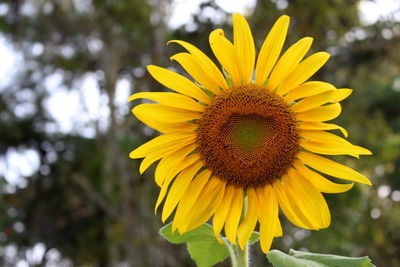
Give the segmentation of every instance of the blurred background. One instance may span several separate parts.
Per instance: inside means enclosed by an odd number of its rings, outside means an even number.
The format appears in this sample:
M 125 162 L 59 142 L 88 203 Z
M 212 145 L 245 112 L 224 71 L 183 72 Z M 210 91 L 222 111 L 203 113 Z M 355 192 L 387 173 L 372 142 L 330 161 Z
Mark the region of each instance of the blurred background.
M 292 17 L 286 48 L 304 35 L 314 37 L 313 51 L 326 50 L 334 56 L 315 78 L 330 82 L 337 86 L 355 89 L 353 95 L 343 102 L 343 114 L 335 122 L 350 130 L 349 140 L 372 150 L 374 155 L 356 160 L 349 157 L 334 158 L 360 171 L 372 179 L 374 186 L 357 185 L 347 194 L 326 195 L 332 214 L 332 225 L 325 230 L 311 231 L 295 228 L 282 216 L 285 236 L 274 240 L 273 247 L 287 252 L 289 248 L 352 256 L 369 255 L 377 266 L 400 266 L 400 4 L 400 0 L 250 0 L 246 1 L 200 0 L 193 1 L 175 0 L 13 0 L 0 2 L 0 266 L 195 266 L 182 245 L 172 245 L 157 236 L 161 225 L 160 214 L 154 215 L 153 210 L 158 189 L 153 180 L 154 167 L 141 176 L 137 173 L 139 161 L 128 159 L 128 152 L 158 134 L 137 121 L 129 112 L 134 104 L 126 100 L 133 92 L 165 90 L 144 70 L 147 64 L 157 64 L 183 73 L 176 63 L 169 61 L 169 57 L 183 50 L 175 45 L 165 45 L 169 39 L 183 39 L 198 46 L 210 55 L 207 36 L 214 28 L 221 27 L 231 36 L 231 12 L 242 12 L 248 19 L 259 47 L 273 23 L 282 13 Z M 254 266 L 269 266 L 257 244 L 252 250 Z M 230 266 L 226 260 L 217 266 Z

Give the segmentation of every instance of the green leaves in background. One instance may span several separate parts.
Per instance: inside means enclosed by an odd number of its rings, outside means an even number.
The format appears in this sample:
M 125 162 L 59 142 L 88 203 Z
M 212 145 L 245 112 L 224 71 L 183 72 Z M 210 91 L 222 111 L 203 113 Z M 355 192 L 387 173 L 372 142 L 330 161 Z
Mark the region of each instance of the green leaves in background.
M 353 258 L 334 255 L 313 253 L 297 251 L 292 249 L 289 251 L 289 255 L 277 250 L 270 251 L 267 255 L 268 260 L 276 267 L 375 267 L 367 256 L 363 257 Z
M 227 247 L 218 243 L 217 241 L 198 241 L 196 242 L 187 242 L 187 248 L 189 253 L 192 259 L 196 262 L 197 266 L 202 267 L 207 267 L 212 266 L 217 263 L 222 261 L 228 257 L 229 253 Z
M 172 233 L 172 223 L 169 223 L 160 229 L 159 234 L 173 244 L 179 244 L 186 243 L 189 254 L 199 267 L 209 267 L 226 259 L 229 255 L 229 251 L 227 246 L 231 246 L 228 241 L 224 244 L 220 244 L 215 237 L 212 226 L 208 224 L 204 224 L 197 228 L 182 235 L 177 232 Z M 334 255 L 313 253 L 297 251 L 291 249 L 288 255 L 278 250 L 271 250 L 267 255 L 268 260 L 276 267 L 375 267 L 367 256 L 363 257 L 354 258 Z M 253 244 L 259 240 L 259 232 L 254 232 L 250 238 L 249 245 Z
M 249 241 L 249 245 L 252 245 L 253 244 L 259 240 L 259 236 L 260 236 L 259 232 L 254 231 L 250 237 L 248 243 Z
M 178 232 L 172 233 L 172 223 L 169 223 L 160 229 L 159 233 L 163 237 L 170 242 L 174 244 L 179 244 L 186 243 L 188 251 L 192 259 L 196 262 L 197 266 L 202 267 L 208 267 L 212 266 L 217 263 L 222 261 L 228 257 L 229 253 L 228 248 L 226 244 L 220 244 L 215 237 L 212 226 L 208 224 L 204 224 L 197 228 L 186 233 L 181 236 Z M 258 241 L 259 237 L 259 233 L 254 231 L 248 243 L 253 244 Z
M 229 256 L 229 252 L 227 246 L 224 244 L 220 244 L 215 237 L 212 226 L 208 224 L 204 224 L 197 228 L 186 233 L 181 236 L 178 232 L 172 233 L 172 223 L 169 223 L 160 229 L 159 234 L 173 244 L 180 244 L 185 243 L 187 244 L 187 248 L 192 259 L 196 262 L 197 266 L 202 267 L 208 267 L 213 265 L 223 260 Z

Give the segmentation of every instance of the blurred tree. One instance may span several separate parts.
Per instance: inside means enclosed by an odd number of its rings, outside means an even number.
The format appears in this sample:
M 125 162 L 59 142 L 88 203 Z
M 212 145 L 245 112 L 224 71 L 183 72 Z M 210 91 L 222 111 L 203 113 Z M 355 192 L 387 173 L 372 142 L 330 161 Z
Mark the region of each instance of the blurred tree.
M 154 248 L 143 244 L 157 243 L 157 233 L 146 230 L 148 223 L 159 225 L 151 216 L 152 211 L 151 204 L 155 195 L 146 193 L 151 189 L 150 180 L 138 177 L 135 163 L 126 158 L 130 148 L 144 139 L 143 132 L 136 124 L 134 131 L 130 131 L 132 121 L 120 117 L 115 101 L 117 84 L 120 79 L 127 79 L 135 87 L 149 91 L 148 78 L 144 71 L 144 65 L 158 60 L 163 53 L 166 31 L 165 19 L 169 1 L 88 1 L 14 1 L 1 4 L 10 11 L 1 17 L 1 29 L 24 55 L 24 69 L 20 71 L 18 79 L 7 88 L 3 89 L 0 102 L 2 115 L 0 148 L 3 155 L 13 148 L 21 150 L 34 149 L 40 156 L 40 166 L 37 173 L 27 179 L 29 185 L 12 193 L 3 192 L 0 221 L 7 236 L 2 244 L 16 244 L 21 252 L 39 242 L 44 243 L 48 249 L 57 248 L 63 256 L 78 264 L 90 264 L 113 266 L 122 261 L 130 265 L 159 266 L 163 264 L 157 257 L 142 257 L 154 253 Z M 87 126 L 75 122 L 72 131 L 67 134 L 49 129 L 56 123 L 46 107 L 50 92 L 46 84 L 54 73 L 61 74 L 62 80 L 59 86 L 71 91 L 84 89 L 77 86 L 88 73 L 94 73 L 101 97 L 105 97 L 109 114 L 107 119 L 97 117 L 89 121 Z M 33 111 L 19 117 L 15 110 L 23 104 L 19 98 L 23 94 L 32 96 L 27 101 L 34 105 Z M 95 133 L 90 139 L 82 135 L 84 128 L 89 126 Z M 22 234 L 15 231 L 16 223 L 22 224 L 25 229 Z M 16 215 L 10 219 L 10 210 L 16 209 Z M 69 110 L 68 106 L 58 108 Z
M 168 57 L 182 50 L 171 44 L 167 51 L 166 40 L 176 38 L 191 42 L 211 55 L 207 35 L 218 24 L 230 35 L 230 16 L 213 1 L 202 2 L 199 12 L 194 15 L 190 24 L 172 30 L 167 27 L 166 22 L 172 7 L 170 1 L 123 0 L 73 1 L 28 0 L 22 1 L 14 0 L 0 4 L 9 11 L 0 16 L 0 30 L 24 56 L 24 65 L 13 83 L 0 91 L 0 151 L 3 162 L 11 151 L 23 152 L 30 149 L 37 152 L 41 163 L 33 174 L 26 178 L 27 184 L 16 188 L 11 187 L 4 179 L 0 181 L 0 248 L 0 265 L 14 265 L 20 258 L 29 260 L 26 252 L 39 242 L 45 245 L 48 254 L 54 248 L 75 265 L 112 266 L 123 263 L 129 266 L 194 266 L 182 246 L 171 246 L 159 238 L 156 231 L 161 224 L 159 218 L 152 214 L 157 191 L 152 178 L 152 170 L 141 176 L 137 173 L 137 161 L 128 160 L 127 155 L 131 149 L 142 143 L 155 133 L 143 126 L 116 105 L 117 83 L 125 78 L 136 91 L 162 90 L 160 86 L 151 80 L 144 68 L 149 63 L 179 68 L 176 63 L 165 62 Z M 352 256 L 369 254 L 377 266 L 400 266 L 400 228 L 398 223 L 400 206 L 400 105 L 399 48 L 400 42 L 400 24 L 394 20 L 380 21 L 371 25 L 361 25 L 358 8 L 360 1 L 334 0 L 258 0 L 246 14 L 252 27 L 258 48 L 278 15 L 288 14 L 292 21 L 286 47 L 305 35 L 314 37 L 313 51 L 328 50 L 333 56 L 329 62 L 314 78 L 331 82 L 339 87 L 355 88 L 353 96 L 344 102 L 343 114 L 337 122 L 349 129 L 351 141 L 372 149 L 374 156 L 358 160 L 339 158 L 343 162 L 367 174 L 374 181 L 374 187 L 357 186 L 346 194 L 326 196 L 332 211 L 332 224 L 330 228 L 317 232 L 298 229 L 283 219 L 285 236 L 272 245 L 282 250 L 305 248 L 315 252 L 340 254 Z M 63 131 L 53 117 L 46 103 L 54 92 L 48 86 L 55 74 L 61 77 L 57 90 L 77 91 L 84 98 L 82 82 L 89 73 L 94 78 L 100 95 L 99 106 L 106 109 L 108 116 L 73 122 L 72 130 Z M 255 248 L 254 266 L 265 266 L 266 260 L 259 249 Z M 17 256 L 13 258 L 6 257 L 5 247 L 15 245 Z M 58 108 L 68 110 L 72 108 L 67 105 Z M 81 118 L 89 116 L 82 110 Z M 229 266 L 227 261 L 218 266 Z M 216 22 L 216 16 L 223 19 Z

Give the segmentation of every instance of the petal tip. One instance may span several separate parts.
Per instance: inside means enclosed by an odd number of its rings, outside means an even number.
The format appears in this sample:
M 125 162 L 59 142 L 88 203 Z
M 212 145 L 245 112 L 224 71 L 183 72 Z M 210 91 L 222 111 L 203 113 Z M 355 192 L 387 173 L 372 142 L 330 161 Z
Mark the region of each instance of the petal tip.
M 135 106 L 135 107 L 131 109 L 132 114 L 134 114 L 137 118 L 138 116 L 138 110 L 140 110 L 140 106 L 142 105 L 137 105 L 139 106 Z
M 139 98 L 138 96 L 137 98 L 137 93 L 132 95 L 128 98 L 128 102 L 130 102 Z
M 140 164 L 139 168 L 139 172 L 141 176 L 146 170 L 147 168 L 148 167 L 143 164 Z
M 146 68 L 147 70 L 150 74 L 151 75 L 153 76 L 153 73 L 158 69 L 162 67 L 160 67 L 155 65 L 149 64 L 151 65 L 147 65 Z
M 242 14 L 238 13 L 232 13 L 232 17 L 235 19 L 236 18 L 237 19 L 244 18 L 244 16 Z
M 311 43 L 308 45 L 311 45 L 314 39 L 313 37 L 306 37 L 302 38 L 299 42 L 301 41 L 302 42 Z
M 279 17 L 278 20 L 286 20 L 290 21 L 290 17 L 287 15 L 283 15 Z
M 168 45 L 172 43 L 176 43 L 176 40 L 169 40 L 166 44 Z
M 287 29 L 290 23 L 290 17 L 287 15 L 283 15 L 281 16 L 276 20 L 275 24 L 279 24 L 283 26 Z
M 136 149 L 132 151 L 129 153 L 129 157 L 132 159 L 136 159 L 139 158 L 137 154 L 136 156 Z
M 329 59 L 331 56 L 331 54 L 325 51 L 321 51 L 323 52 L 319 52 L 322 57 L 323 57 L 325 61 L 329 60 Z

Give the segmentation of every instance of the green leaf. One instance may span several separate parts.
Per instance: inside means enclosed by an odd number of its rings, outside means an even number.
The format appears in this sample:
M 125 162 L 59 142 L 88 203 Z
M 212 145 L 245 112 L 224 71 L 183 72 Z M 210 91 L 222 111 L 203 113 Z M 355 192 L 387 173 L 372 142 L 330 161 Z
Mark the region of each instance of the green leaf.
M 260 236 L 259 232 L 254 231 L 250 237 L 249 240 L 249 245 L 252 245 L 258 241 Z
M 170 242 L 174 244 L 178 244 L 187 243 L 187 248 L 192 259 L 196 262 L 197 266 L 202 267 L 209 267 L 223 260 L 230 255 L 227 246 L 224 244 L 220 244 L 215 237 L 212 226 L 208 224 L 204 224 L 199 227 L 184 234 L 181 236 L 178 232 L 174 233 L 172 231 L 172 224 L 170 223 L 161 228 L 159 232 L 161 236 L 168 240 Z
M 187 243 L 187 248 L 189 253 L 191 257 L 196 263 L 198 267 L 208 267 L 212 266 L 217 263 L 222 261 L 228 257 L 229 253 L 227 248 L 225 244 L 220 244 L 216 241 L 199 241 L 191 242 Z
M 328 267 L 327 265 L 304 259 L 299 259 L 289 255 L 277 250 L 271 250 L 267 255 L 268 260 L 276 267 Z
M 196 241 L 213 241 L 217 242 L 217 241 L 214 234 L 212 226 L 208 224 L 204 224 L 199 227 L 188 232 L 182 235 L 181 235 L 176 231 L 174 234 L 172 231 L 172 223 L 169 223 L 160 229 L 159 234 L 173 244 L 179 244 Z
M 290 250 L 289 255 L 286 254 L 277 250 L 271 250 L 267 255 L 268 260 L 276 267 L 375 267 L 371 262 L 371 260 L 367 257 L 363 257 L 353 258 L 341 256 L 325 254 L 321 254 L 305 252 Z
M 330 267 L 374 267 L 374 266 L 368 256 L 355 258 L 333 255 L 325 254 L 321 254 L 305 252 L 290 249 L 289 254 L 297 258 L 302 259 L 312 260 L 317 262 L 322 263 Z

